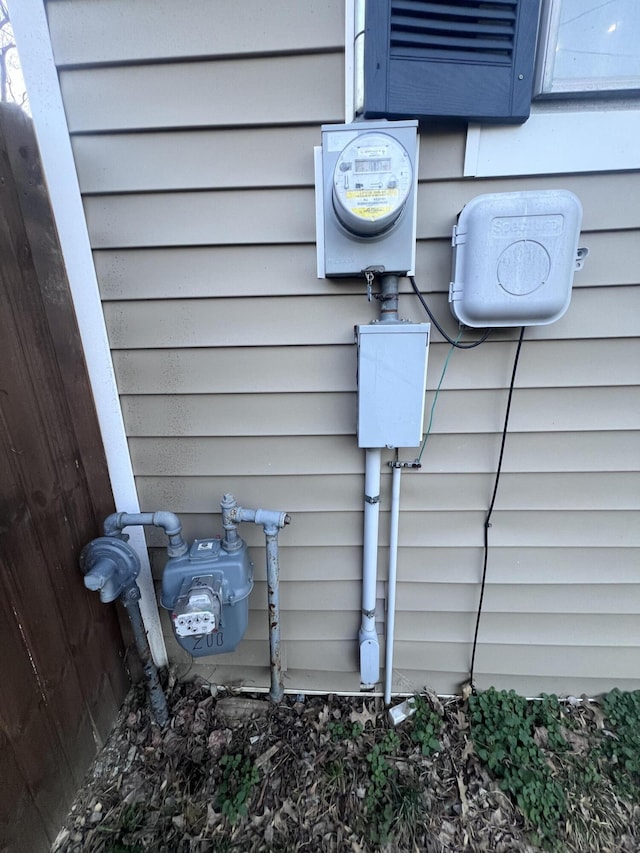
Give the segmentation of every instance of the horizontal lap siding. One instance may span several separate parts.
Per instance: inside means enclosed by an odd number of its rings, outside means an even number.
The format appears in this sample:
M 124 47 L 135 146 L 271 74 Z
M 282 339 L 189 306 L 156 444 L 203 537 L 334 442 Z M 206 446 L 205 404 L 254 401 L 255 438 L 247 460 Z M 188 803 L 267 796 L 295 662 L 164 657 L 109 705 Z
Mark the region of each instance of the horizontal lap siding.
M 189 0 L 187 10 L 172 0 L 111 0 L 103 4 L 90 0 L 52 0 L 47 7 L 56 61 L 59 66 L 114 64 L 186 59 L 202 56 L 221 56 L 275 52 L 338 49 L 344 45 L 343 0 L 301 3 L 297 0 L 280 0 L 276 3 L 266 3 L 262 0 L 216 0 L 215 5 L 209 0 Z
M 167 0 L 53 0 L 47 8 L 142 508 L 178 511 L 190 537 L 220 532 L 219 496 L 230 489 L 245 505 L 287 509 L 294 523 L 281 533 L 283 658 L 291 690 L 358 690 L 357 636 L 361 570 L 363 457 L 355 442 L 355 360 L 352 326 L 377 317 L 360 284 L 316 279 L 313 160 L 321 123 L 343 120 L 343 1 L 247 3 L 193 1 L 176 26 L 176 7 Z M 637 687 L 638 633 L 639 373 L 637 241 L 640 229 L 640 173 L 463 181 L 464 132 L 440 130 L 423 132 L 420 144 L 417 280 L 450 334 L 456 330 L 447 305 L 451 227 L 464 204 L 482 192 L 565 187 L 580 196 L 585 211 L 581 243 L 591 250 L 565 318 L 550 326 L 527 329 L 521 355 L 500 487 L 493 519 L 487 590 L 476 666 L 477 682 L 533 692 L 593 692 L 613 686 Z M 517 331 L 504 329 L 471 353 L 456 352 L 448 365 L 421 471 L 406 472 L 402 482 L 395 688 L 406 693 L 429 684 L 444 693 L 456 691 L 467 676 L 482 564 L 483 522 L 492 489 Z M 243 529 L 256 567 L 247 637 L 233 655 L 199 660 L 199 671 L 213 679 L 269 684 L 263 531 L 247 524 Z M 380 632 L 384 622 L 390 474 L 383 466 L 377 615 Z M 426 401 L 428 413 L 450 347 L 435 330 L 430 351 Z M 401 315 L 415 321 L 424 319 L 406 281 L 401 281 Z M 166 558 L 160 533 L 148 534 L 157 582 Z M 191 665 L 165 624 L 171 657 L 188 671 Z
M 298 368 L 295 372 L 281 370 L 282 356 L 279 347 L 213 347 L 153 350 L 118 350 L 113 353 L 120 391 L 125 395 L 261 393 L 264 389 L 263 371 L 270 376 L 269 389 L 271 393 L 296 392 L 335 392 L 356 390 L 355 352 L 352 344 L 330 346 L 312 345 L 287 347 L 287 356 Z M 553 388 L 632 385 L 637 381 L 637 365 L 640 360 L 640 338 L 603 339 L 552 341 L 529 341 L 520 356 L 516 388 Z M 513 352 L 513 343 L 496 341 L 493 345 L 477 348 L 472 359 L 452 359 L 445 376 L 447 389 L 477 389 L 505 387 L 510 369 L 509 354 Z M 447 344 L 434 342 L 430 347 L 427 389 L 432 390 L 441 373 L 449 348 Z M 233 370 L 240 357 L 245 368 L 240 374 Z
M 553 509 L 640 509 L 640 494 L 636 472 L 616 472 L 611 474 L 588 473 L 504 474 L 496 505 L 497 509 L 510 508 L 526 510 Z M 211 509 L 214 497 L 226 490 L 241 492 L 244 502 L 253 505 L 258 501 L 270 506 L 285 505 L 299 486 L 296 476 L 261 477 L 259 483 L 248 478 L 190 477 L 188 478 L 154 477 L 138 477 L 138 490 L 146 506 L 165 506 L 169 501 L 177 513 L 204 512 Z M 486 508 L 492 485 L 490 474 L 448 473 L 406 477 L 403 483 L 402 504 L 405 510 L 426 511 L 442 508 L 453 511 Z M 341 476 L 339 492 L 335 488 L 335 475 L 308 476 L 304 495 L 298 498 L 298 512 L 327 512 L 332 511 L 359 512 L 362 484 L 359 474 Z M 388 475 L 383 481 L 380 509 L 389 510 Z
M 112 349 L 218 346 L 271 346 L 353 344 L 355 323 L 366 323 L 376 317 L 376 310 L 359 295 L 349 295 L 336 299 L 334 290 L 330 295 L 286 298 L 263 296 L 251 298 L 207 298 L 198 301 L 178 299 L 169 302 L 156 300 L 127 302 L 106 302 L 104 309 Z M 637 337 L 637 317 L 640 312 L 640 293 L 637 287 L 602 287 L 575 290 L 569 311 L 553 325 L 529 327 L 525 335 L 530 340 L 589 339 L 596 337 Z M 444 312 L 448 311 L 446 295 L 441 294 L 430 300 L 433 311 L 445 318 L 445 326 L 453 326 Z M 423 316 L 414 302 L 405 299 L 400 307 L 407 319 L 422 320 Z M 494 340 L 516 339 L 517 330 L 497 331 L 493 335 Z M 443 341 L 434 329 L 433 341 Z M 284 351 L 282 368 L 289 367 Z
M 168 64 L 69 70 L 59 73 L 70 132 L 83 133 L 122 130 L 138 131 L 159 128 L 196 128 L 308 123 L 317 123 L 327 116 L 330 121 L 340 120 L 343 113 L 343 59 L 340 53 L 186 62 Z M 312 79 L 322 81 L 323 85 L 309 85 Z
M 95 248 L 107 249 L 176 245 L 216 245 L 264 243 L 312 243 L 315 239 L 314 192 L 312 186 L 279 188 L 225 189 L 88 196 L 84 204 L 90 233 Z M 517 182 L 518 189 L 570 189 L 580 197 L 585 209 L 583 224 L 585 232 L 640 228 L 640 173 L 631 175 L 553 177 L 545 179 L 522 179 Z M 469 182 L 435 181 L 426 184 L 418 205 L 417 226 L 418 239 L 449 238 L 458 212 L 475 196 L 484 193 L 513 191 L 515 181 L 502 179 Z M 619 204 L 603 205 L 603 193 L 619 194 Z M 309 152 L 308 168 L 310 185 L 312 181 L 312 158 Z M 580 285 L 579 275 L 575 284 Z
M 106 301 L 121 300 L 177 298 L 201 298 L 211 295 L 214 282 L 216 296 L 258 296 L 267 292 L 273 295 L 296 295 L 361 294 L 361 285 L 351 280 L 332 282 L 315 278 L 315 247 L 312 243 L 289 245 L 227 246 L 198 246 L 144 249 L 102 249 L 94 252 L 103 297 Z M 589 243 L 591 256 L 575 282 L 580 288 L 634 284 L 638 278 L 635 257 L 637 231 L 583 232 L 583 241 Z M 419 241 L 417 248 L 417 270 L 430 272 L 420 276 L 424 291 L 442 291 L 450 275 L 451 257 L 450 238 Z M 400 281 L 401 292 L 408 293 L 410 289 L 408 282 Z
M 137 475 L 186 477 L 195 476 L 219 476 L 276 475 L 343 474 L 362 474 L 362 456 L 351 436 L 288 436 L 285 442 L 279 437 L 230 437 L 130 438 L 129 447 Z M 638 439 L 636 431 L 583 432 L 510 434 L 502 470 L 506 473 L 580 471 L 637 471 Z M 495 434 L 432 435 L 429 440 L 429 451 L 424 455 L 421 476 L 430 472 L 452 473 L 495 472 L 500 438 Z
M 145 396 L 123 398 L 125 422 L 129 436 L 177 436 L 226 435 L 251 436 L 256 434 L 256 424 L 261 424 L 259 435 L 356 435 L 355 413 L 357 402 L 355 393 L 290 394 L 264 393 L 257 398 L 253 394 Z M 510 427 L 512 431 L 523 432 L 578 430 L 634 429 L 640 407 L 640 389 L 624 387 L 608 388 L 574 388 L 569 395 L 564 388 L 518 390 Z M 449 433 L 459 428 L 470 433 L 498 431 L 502 424 L 502 411 L 506 404 L 507 390 L 460 391 L 440 391 L 436 418 L 430 434 Z

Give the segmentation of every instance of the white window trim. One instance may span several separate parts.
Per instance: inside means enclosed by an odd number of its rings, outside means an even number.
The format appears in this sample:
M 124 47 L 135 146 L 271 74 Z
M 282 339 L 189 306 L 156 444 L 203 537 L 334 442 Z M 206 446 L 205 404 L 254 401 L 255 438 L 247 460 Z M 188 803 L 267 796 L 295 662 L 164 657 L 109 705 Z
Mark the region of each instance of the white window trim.
M 482 177 L 612 171 L 640 169 L 640 105 L 612 108 L 612 101 L 596 108 L 544 111 L 533 108 L 531 116 L 522 126 L 492 126 L 473 124 L 468 126 L 464 167 L 464 177 Z
M 139 504 L 117 388 L 88 233 L 53 53 L 43 0 L 10 0 L 10 14 L 28 94 L 42 162 L 73 301 L 105 451 L 114 500 L 118 511 L 139 512 Z M 144 535 L 142 527 L 131 527 L 129 543 L 140 557 L 141 570 L 137 580 L 141 593 L 140 607 L 155 664 L 162 666 L 167 664 L 167 656 Z
M 364 57 L 363 38 L 361 34 L 364 27 L 364 10 L 365 0 L 345 0 L 345 123 L 351 123 L 355 118 L 358 105 L 362 100 L 363 72 L 362 66 Z M 356 35 L 359 37 L 356 44 Z
M 516 126 L 472 124 L 468 125 L 463 175 L 467 177 L 499 177 L 519 175 L 568 174 L 640 169 L 640 97 L 621 98 L 611 91 L 609 98 L 604 90 L 601 97 L 587 99 L 568 94 L 561 100 L 550 100 L 543 96 L 532 104 L 530 117 L 524 124 Z M 537 77 L 542 75 L 548 45 L 540 43 L 549 37 L 550 26 L 556 23 L 559 13 L 557 0 L 546 0 L 542 7 L 541 25 L 538 36 Z

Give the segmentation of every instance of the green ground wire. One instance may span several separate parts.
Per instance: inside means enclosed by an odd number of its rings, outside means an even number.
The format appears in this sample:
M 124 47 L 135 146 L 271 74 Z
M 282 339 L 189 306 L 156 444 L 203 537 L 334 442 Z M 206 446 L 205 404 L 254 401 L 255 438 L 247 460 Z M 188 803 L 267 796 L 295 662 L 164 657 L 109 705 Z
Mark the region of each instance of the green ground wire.
M 463 334 L 464 330 L 461 330 L 451 345 L 445 360 L 439 382 L 437 386 L 431 407 L 428 425 L 421 445 L 419 454 L 416 461 L 420 464 L 432 427 L 435 407 L 444 378 L 452 355 L 456 348 L 456 346 Z

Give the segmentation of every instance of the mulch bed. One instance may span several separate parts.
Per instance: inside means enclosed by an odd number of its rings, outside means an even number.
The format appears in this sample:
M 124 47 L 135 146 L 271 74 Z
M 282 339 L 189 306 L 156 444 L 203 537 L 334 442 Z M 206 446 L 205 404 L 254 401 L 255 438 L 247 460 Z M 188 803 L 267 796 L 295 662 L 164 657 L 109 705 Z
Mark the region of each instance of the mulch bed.
M 438 753 L 426 757 L 411 736 L 411 718 L 392 728 L 380 698 L 325 696 L 288 696 L 276 707 L 264 696 L 235 695 L 197 680 L 185 683 L 170 682 L 167 691 L 171 719 L 164 731 L 152 722 L 142 687 L 132 688 L 109 740 L 92 767 L 52 849 L 56 853 L 143 853 L 211 853 L 219 851 L 308 851 L 364 853 L 371 851 L 490 851 L 494 853 L 534 852 L 520 813 L 476 756 L 463 699 L 441 700 L 429 692 L 423 696 L 443 722 Z M 622 803 L 610 822 L 562 849 L 598 853 L 640 850 L 640 817 L 638 808 Z M 574 712 L 582 718 L 584 737 L 592 736 L 598 721 L 587 702 Z M 390 754 L 382 755 L 390 736 L 395 746 Z M 385 783 L 384 797 L 375 798 L 376 786 Z

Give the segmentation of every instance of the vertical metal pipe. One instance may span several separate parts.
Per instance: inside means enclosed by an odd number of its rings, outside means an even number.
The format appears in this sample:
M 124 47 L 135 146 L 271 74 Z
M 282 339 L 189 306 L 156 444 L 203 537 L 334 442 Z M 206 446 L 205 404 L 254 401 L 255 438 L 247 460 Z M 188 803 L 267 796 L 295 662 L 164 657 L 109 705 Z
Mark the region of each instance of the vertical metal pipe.
M 378 542 L 380 488 L 381 448 L 366 448 L 365 453 L 365 479 L 364 514 L 363 559 L 362 610 L 362 620 L 359 634 L 361 682 L 366 686 L 373 686 L 379 679 L 379 643 L 375 627 L 376 585 L 377 577 Z
M 392 487 L 390 523 L 387 605 L 387 614 L 385 662 L 385 679 L 384 700 L 386 705 L 390 704 L 391 698 L 393 663 L 393 653 L 395 618 L 398 538 L 401 477 L 402 467 L 398 464 L 394 464 L 392 471 Z
M 399 277 L 395 275 L 381 275 L 381 292 L 379 297 L 381 305 L 380 310 L 380 318 L 381 322 L 399 322 L 398 310 Z
M 279 563 L 277 527 L 265 527 L 268 601 L 271 685 L 269 696 L 274 703 L 280 702 L 283 696 L 281 656 L 280 628 L 279 587 Z
M 121 600 L 125 607 L 131 623 L 138 653 L 143 666 L 144 674 L 146 681 L 153 715 L 157 723 L 162 727 L 166 726 L 169 720 L 168 710 L 165 696 L 159 681 L 158 672 L 153 660 L 139 605 L 140 591 L 136 583 L 124 589 L 120 596 Z

